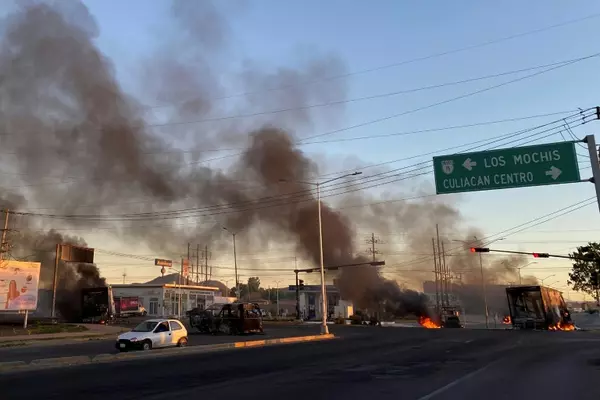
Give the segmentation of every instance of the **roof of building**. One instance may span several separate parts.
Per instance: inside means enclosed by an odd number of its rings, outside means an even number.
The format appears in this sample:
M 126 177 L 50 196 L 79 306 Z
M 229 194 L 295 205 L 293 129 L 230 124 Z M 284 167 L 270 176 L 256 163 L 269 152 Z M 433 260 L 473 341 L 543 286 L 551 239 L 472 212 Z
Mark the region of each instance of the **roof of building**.
M 216 292 L 221 290 L 220 288 L 212 286 L 194 285 L 186 285 L 168 284 L 116 284 L 110 285 L 114 288 L 177 288 L 197 290 L 201 290 L 214 291 Z

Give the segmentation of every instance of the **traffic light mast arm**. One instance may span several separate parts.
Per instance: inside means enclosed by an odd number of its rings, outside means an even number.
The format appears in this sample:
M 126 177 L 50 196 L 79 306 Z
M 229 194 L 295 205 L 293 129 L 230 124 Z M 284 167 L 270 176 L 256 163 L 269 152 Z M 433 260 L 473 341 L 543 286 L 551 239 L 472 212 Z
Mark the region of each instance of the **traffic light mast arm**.
M 336 266 L 330 266 L 323 268 L 326 270 L 336 270 L 340 268 L 351 267 L 371 265 L 372 266 L 381 266 L 385 265 L 385 261 L 377 261 L 373 262 L 368 262 L 349 264 L 342 265 Z M 294 270 L 295 273 L 299 272 L 303 272 L 307 273 L 316 272 L 320 271 L 320 268 L 310 268 L 306 269 L 300 269 Z
M 481 248 L 473 247 L 470 252 L 492 252 L 510 254 L 514 254 L 531 255 L 536 258 L 554 258 L 573 259 L 586 261 L 590 260 L 587 258 L 574 256 L 552 254 L 548 253 L 534 252 L 512 251 L 508 250 L 504 250 L 485 248 Z

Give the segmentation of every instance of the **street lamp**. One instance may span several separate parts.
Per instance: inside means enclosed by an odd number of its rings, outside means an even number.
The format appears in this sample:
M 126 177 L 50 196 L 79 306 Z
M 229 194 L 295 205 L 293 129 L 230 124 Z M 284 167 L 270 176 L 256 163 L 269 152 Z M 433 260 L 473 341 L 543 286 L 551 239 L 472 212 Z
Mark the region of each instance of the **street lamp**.
M 233 241 L 234 263 L 235 282 L 236 286 L 236 296 L 239 300 L 241 296 L 240 290 L 239 287 L 239 279 L 237 269 L 237 265 L 236 244 L 236 238 L 237 232 L 233 232 L 231 231 L 227 228 L 223 226 L 222 229 L 228 232 L 232 235 Z
M 530 262 L 521 267 L 517 267 L 519 278 L 519 285 L 523 284 L 522 283 L 521 274 L 521 269 L 522 269 L 532 264 L 537 264 L 537 262 Z
M 321 182 L 293 181 L 282 179 L 278 180 L 281 182 L 294 182 L 316 186 L 317 198 L 318 218 L 319 240 L 321 287 L 322 305 L 321 303 L 322 313 L 322 321 L 321 334 L 327 334 L 329 333 L 327 325 L 327 305 L 325 281 L 324 265 L 323 244 L 322 222 L 320 190 L 321 185 L 351 176 L 355 176 L 363 173 L 358 171 L 356 172 L 347 174 L 340 176 Z
M 481 274 L 482 282 L 482 291 L 484 303 L 485 317 L 486 325 L 486 329 L 489 329 L 489 310 L 487 300 L 485 281 L 483 265 L 482 259 L 482 255 L 483 254 L 479 253 L 479 258 Z M 488 245 L 497 241 L 500 241 L 506 239 L 503 237 L 487 242 L 486 245 Z M 453 240 L 454 241 L 465 243 L 470 243 L 469 241 Z M 474 235 L 474 243 L 478 242 L 480 240 Z
M 276 314 L 278 318 L 280 316 L 279 299 L 279 286 L 281 282 L 282 281 L 275 281 L 276 287 L 276 302 L 277 310 Z
M 543 286 L 545 280 L 549 278 L 553 277 L 557 274 L 552 274 L 552 275 L 545 277 L 547 278 L 541 279 L 541 285 Z

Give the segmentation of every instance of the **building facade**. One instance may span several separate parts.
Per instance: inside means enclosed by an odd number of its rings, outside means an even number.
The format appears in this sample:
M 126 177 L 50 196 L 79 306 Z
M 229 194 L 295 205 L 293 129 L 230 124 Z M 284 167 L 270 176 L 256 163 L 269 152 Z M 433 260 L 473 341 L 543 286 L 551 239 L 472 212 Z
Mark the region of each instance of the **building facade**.
M 138 297 L 140 303 L 146 310 L 149 316 L 166 317 L 179 317 L 185 315 L 185 312 L 197 307 L 204 308 L 215 303 L 226 303 L 234 301 L 230 298 L 224 297 L 217 287 L 189 285 L 163 284 L 135 284 L 131 285 L 123 284 L 112 285 L 113 297 Z

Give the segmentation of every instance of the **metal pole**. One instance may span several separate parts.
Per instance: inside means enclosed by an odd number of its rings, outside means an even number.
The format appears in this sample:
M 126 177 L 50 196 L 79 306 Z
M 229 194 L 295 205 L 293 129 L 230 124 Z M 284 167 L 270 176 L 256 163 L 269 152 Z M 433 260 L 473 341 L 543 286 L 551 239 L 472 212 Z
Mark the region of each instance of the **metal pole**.
M 594 183 L 597 200 L 599 208 L 600 210 L 600 166 L 598 158 L 598 153 L 596 149 L 595 136 L 593 135 L 588 135 L 584 138 L 584 142 L 587 143 L 593 177 L 591 181 Z
M 486 329 L 489 329 L 489 314 L 487 301 L 486 290 L 484 272 L 483 266 L 482 257 L 481 253 L 479 253 L 480 265 L 482 281 L 482 288 L 484 303 L 485 311 L 485 315 Z
M 204 270 L 205 276 L 205 281 L 208 281 L 208 247 L 209 246 L 205 245 L 205 267 L 204 265 L 205 272 Z M 235 236 L 234 238 L 234 248 L 235 246 Z M 236 272 L 236 276 L 237 278 L 237 274 Z M 237 279 L 236 277 L 236 281 L 237 283 Z
M 435 240 L 433 237 L 432 240 L 433 255 L 434 267 L 435 286 L 436 290 L 436 306 L 438 313 L 440 308 L 439 294 L 438 287 L 439 283 L 438 278 L 438 273 L 437 260 L 435 244 Z
M 28 325 L 28 310 L 25 310 L 25 314 L 23 328 L 26 329 Z
M 444 244 L 443 242 L 441 243 L 442 251 L 443 269 L 444 273 L 445 291 L 445 295 L 446 305 L 450 307 L 449 294 L 450 285 L 449 278 L 448 266 L 446 263 L 446 256 L 445 251 Z
M 8 224 L 10 211 L 7 209 L 4 210 L 5 215 L 4 228 L 2 231 L 2 233 L 0 241 L 0 260 L 1 262 L 3 258 L 3 254 L 5 250 L 6 235 L 8 230 Z
M 446 306 L 445 305 L 445 299 L 444 301 L 445 295 L 445 277 L 443 273 L 442 258 L 441 243 L 440 245 L 439 227 L 437 223 L 436 226 L 437 247 L 438 265 L 438 269 L 440 273 L 440 285 L 441 297 L 440 295 L 442 307 Z
M 57 244 L 56 247 L 55 258 L 55 262 L 53 278 L 53 293 L 52 297 L 51 318 L 54 319 L 55 317 L 55 311 L 56 297 L 57 287 L 58 271 L 61 249 L 61 244 Z
M 236 234 L 232 232 L 233 240 L 234 260 L 234 269 L 236 284 L 236 296 L 239 300 L 241 297 L 238 275 L 237 266 L 236 244 Z
M 186 275 L 185 281 L 188 286 L 189 284 L 189 268 L 191 263 L 190 260 L 190 243 L 188 243 L 187 250 L 187 257 L 188 267 L 188 271 Z M 192 275 L 193 273 L 193 263 L 192 265 Z
M 301 319 L 300 312 L 299 293 L 299 282 L 298 273 L 299 273 L 297 269 L 295 269 L 294 272 L 295 272 L 296 284 L 296 312 L 297 320 L 299 320 Z
M 322 312 L 322 323 L 321 334 L 327 334 L 329 333 L 327 325 L 327 303 L 325 282 L 324 265 L 323 242 L 322 226 L 321 207 L 320 188 L 320 184 L 316 183 L 317 193 L 318 220 L 319 236 L 320 260 L 321 287 L 322 305 L 321 304 Z
M 199 285 L 199 279 L 200 263 L 199 258 L 200 246 L 201 245 L 197 244 L 196 259 L 196 285 Z
M 521 269 L 522 268 L 518 268 L 519 280 L 519 285 L 522 285 L 521 272 L 520 273 Z

